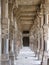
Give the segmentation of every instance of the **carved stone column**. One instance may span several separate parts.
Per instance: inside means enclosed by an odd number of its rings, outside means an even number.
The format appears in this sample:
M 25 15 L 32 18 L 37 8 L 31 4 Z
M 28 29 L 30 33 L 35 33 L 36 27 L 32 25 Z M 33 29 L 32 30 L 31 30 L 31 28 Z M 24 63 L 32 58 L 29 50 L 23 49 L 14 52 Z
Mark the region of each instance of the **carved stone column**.
M 38 25 L 38 53 L 40 50 L 40 17 L 37 17 Z
M 47 0 L 48 1 L 45 0 L 45 3 L 43 5 L 44 10 L 43 8 L 44 12 L 43 11 L 44 16 L 44 22 L 45 22 L 43 26 L 44 31 L 43 35 L 44 33 L 44 37 L 43 42 L 44 40 L 43 47 L 43 62 L 42 60 L 43 64 L 44 65 L 44 64 L 47 65 L 47 56 L 48 58 L 47 54 L 48 56 L 47 50 L 47 46 L 48 34 L 48 23 L 49 11 L 49 1 Z
M 8 0 L 5 0 L 3 1 L 3 0 L 1 0 L 1 10 L 2 12 L 1 12 L 1 17 L 2 17 L 1 23 L 2 22 L 2 27 L 1 28 L 2 28 L 2 38 L 4 40 L 4 42 L 2 40 L 3 44 L 2 44 L 2 49 L 3 47 L 5 48 L 3 50 L 4 52 L 2 53 L 2 57 L 1 57 L 2 59 L 1 59 L 2 63 L 1 63 L 2 65 L 8 65 L 9 64 L 9 55 L 8 54 L 10 54 L 8 53 L 8 47 L 7 46 L 8 43 L 6 44 L 6 41 L 7 39 L 6 39 L 6 35 L 8 39 Z M 5 43 L 4 42 L 5 42 Z M 3 45 L 4 44 L 4 45 Z
M 49 14 L 49 6 L 48 2 L 45 2 L 44 7 L 44 13 L 45 21 L 44 19 L 45 23 L 43 26 L 44 30 L 44 34 L 45 46 L 45 51 L 47 51 L 47 43 L 48 31 L 48 26 L 49 20 L 48 22 L 49 18 L 48 20 Z
M 8 4 L 12 6 L 10 6 L 10 12 L 9 10 L 10 14 L 10 28 L 9 33 L 10 45 L 10 53 L 9 57 L 11 62 L 11 65 L 14 65 L 15 54 L 14 51 L 14 28 L 15 24 L 14 26 L 14 20 L 13 16 L 15 16 L 13 14 L 12 3 Z
M 6 54 L 9 54 L 9 41 L 10 40 L 6 39 Z
M 41 40 L 40 47 L 40 59 L 42 59 L 43 52 L 44 42 L 44 37 L 43 32 L 44 34 L 43 29 L 44 22 L 44 18 L 43 14 L 44 16 L 43 11 L 43 7 L 41 3 L 41 7 L 40 10 L 41 8 L 40 12 L 40 16 L 39 14 L 40 20 L 40 36 Z
M 38 53 L 40 49 L 40 33 L 38 33 Z
M 9 41 L 8 37 L 4 37 L 6 38 L 2 38 L 4 39 L 3 43 L 4 45 L 3 54 L 10 56 L 9 55 Z
M 2 51 L 1 42 L 1 0 L 0 3 L 0 65 L 1 65 L 1 49 Z

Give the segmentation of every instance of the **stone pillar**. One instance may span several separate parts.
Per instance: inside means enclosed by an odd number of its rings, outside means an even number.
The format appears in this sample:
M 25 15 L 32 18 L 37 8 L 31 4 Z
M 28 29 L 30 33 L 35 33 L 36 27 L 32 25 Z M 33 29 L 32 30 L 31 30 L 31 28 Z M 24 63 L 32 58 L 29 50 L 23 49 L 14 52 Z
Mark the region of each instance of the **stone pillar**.
M 10 40 L 6 39 L 5 46 L 5 53 L 8 54 L 9 54 L 9 41 Z
M 14 37 L 13 39 L 14 31 L 14 25 L 15 27 L 14 23 L 13 12 L 13 10 L 11 6 L 10 9 L 10 29 L 9 33 L 10 31 L 9 35 L 10 33 L 9 39 L 10 37 L 10 53 L 9 57 L 11 62 L 10 61 L 11 65 L 14 65 L 15 54 L 14 51 Z M 12 3 L 8 4 L 12 6 Z
M 44 40 L 43 47 L 44 50 L 43 51 L 43 56 L 42 63 L 43 65 L 47 65 L 47 56 L 48 58 L 47 54 L 48 56 L 47 51 L 47 46 L 48 34 L 48 22 L 49 10 L 49 4 L 48 0 L 45 0 L 45 3 L 43 5 L 44 10 L 43 8 L 44 13 L 43 11 L 44 15 L 45 19 L 44 17 L 45 20 L 43 21 L 45 22 L 43 26 L 44 32 L 44 37 L 43 42 Z
M 16 50 L 16 45 L 17 41 L 16 43 L 17 39 L 16 36 L 17 38 L 17 27 L 16 18 L 14 18 L 14 23 L 15 21 L 14 27 L 15 25 L 14 34 L 14 48 L 15 58 L 15 60 L 17 55 Z
M 41 23 L 40 25 L 41 22 L 39 14 L 37 17 L 38 27 L 38 44 L 37 55 L 39 60 L 40 51 L 41 47 L 41 36 L 40 31 Z M 38 16 L 39 16 L 39 17 L 38 18 Z
M 9 54 L 9 50 L 8 52 L 9 44 L 8 46 L 9 42 L 8 39 L 4 38 L 2 39 L 4 39 L 3 44 L 4 44 L 3 53 L 3 54 L 7 55 L 6 54 L 8 55 Z
M 43 12 L 43 5 L 41 4 L 40 10 L 41 8 L 40 13 L 40 28 L 41 40 L 41 44 L 40 55 L 40 59 L 42 59 L 43 51 L 44 41 L 43 30 L 44 19 L 45 19 L 43 15 L 44 15 Z
M 47 45 L 47 50 L 49 54 L 49 27 L 48 30 L 48 34 Z
M 0 65 L 1 65 L 1 49 L 2 51 L 1 44 L 1 0 L 0 3 Z
M 42 36 L 41 34 L 42 44 L 41 49 L 43 52 L 43 45 L 44 41 L 43 34 L 43 28 L 42 30 L 42 34 L 41 32 Z
M 1 7 L 2 11 L 2 16 L 1 14 L 2 18 L 2 38 L 6 38 L 4 37 L 8 36 L 8 0 L 5 0 L 0 2 L 2 2 L 2 7 L 1 5 L 2 9 Z M 4 29 L 3 30 L 3 28 L 4 28 Z M 6 39 L 5 40 L 6 42 Z
M 10 38 L 10 54 L 14 54 L 14 40 L 13 39 L 11 40 Z
M 38 22 L 38 51 L 40 51 L 40 17 L 37 18 Z
M 4 39 L 5 43 L 4 43 L 4 53 L 2 54 L 1 60 L 2 62 L 1 65 L 8 65 L 9 64 L 9 56 L 8 53 L 7 53 L 8 51 L 7 51 L 8 50 L 8 47 L 6 47 L 6 38 L 5 37 L 8 36 L 8 0 L 1 0 L 1 11 L 3 11 L 1 12 L 1 17 L 2 17 L 1 23 L 2 22 L 2 27 L 1 28 L 2 28 L 2 38 Z M 2 48 L 3 48 L 3 44 L 2 44 Z M 6 49 L 7 48 L 7 50 Z M 7 44 L 8 44 L 8 43 Z M 5 47 L 6 47 L 6 48 Z
M 49 18 L 48 20 L 49 12 L 49 2 L 47 2 L 49 1 L 45 2 L 44 7 L 44 11 L 45 21 L 44 19 L 45 23 L 43 27 L 44 29 L 44 39 L 46 43 L 45 44 L 46 48 L 45 46 L 45 51 L 47 51 L 47 44 L 48 32 L 48 25 L 49 21 L 48 23 Z
M 40 49 L 40 33 L 38 33 L 38 52 Z
M 14 44 L 13 40 L 10 40 L 10 53 L 9 57 L 11 62 L 9 63 L 12 65 L 14 65 Z
M 43 50 L 43 39 L 44 41 L 43 36 L 43 20 L 44 22 L 43 18 L 43 14 L 41 12 L 41 39 L 42 41 L 41 50 Z
M 40 48 L 40 33 L 38 31 L 38 45 L 37 54 L 39 60 Z

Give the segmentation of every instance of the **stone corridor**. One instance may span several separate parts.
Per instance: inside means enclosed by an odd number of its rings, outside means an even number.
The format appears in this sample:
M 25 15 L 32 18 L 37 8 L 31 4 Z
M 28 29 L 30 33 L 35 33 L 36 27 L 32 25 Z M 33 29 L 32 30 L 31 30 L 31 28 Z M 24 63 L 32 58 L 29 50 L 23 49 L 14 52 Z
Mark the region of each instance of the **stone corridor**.
M 0 0 L 0 65 L 49 65 L 49 0 Z

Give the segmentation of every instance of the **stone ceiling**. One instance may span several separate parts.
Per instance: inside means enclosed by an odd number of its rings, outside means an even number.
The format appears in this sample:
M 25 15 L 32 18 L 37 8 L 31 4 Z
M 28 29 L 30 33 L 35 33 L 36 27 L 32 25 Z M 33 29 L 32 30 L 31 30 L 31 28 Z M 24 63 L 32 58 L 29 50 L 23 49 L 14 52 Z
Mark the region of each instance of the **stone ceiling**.
M 18 18 L 18 26 L 21 31 L 23 31 L 30 30 L 32 25 L 33 25 L 34 21 L 36 17 L 37 11 L 39 9 L 39 5 L 41 2 L 41 0 L 16 0 L 16 2 L 18 6 L 18 10 L 16 14 L 17 17 L 16 18 Z M 17 16 L 17 15 L 18 15 L 19 16 Z

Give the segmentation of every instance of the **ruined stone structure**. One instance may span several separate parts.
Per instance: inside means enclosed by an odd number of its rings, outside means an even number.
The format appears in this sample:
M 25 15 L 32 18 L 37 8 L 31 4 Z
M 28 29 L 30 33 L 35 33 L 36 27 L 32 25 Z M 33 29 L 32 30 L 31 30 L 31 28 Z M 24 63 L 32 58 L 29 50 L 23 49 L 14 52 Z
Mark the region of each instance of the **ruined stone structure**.
M 18 55 L 20 50 L 23 46 L 23 43 L 26 43 L 25 45 L 26 47 L 26 44 L 27 44 L 33 52 L 33 49 L 35 53 L 35 57 L 36 55 L 40 61 L 41 59 L 41 65 L 49 65 L 49 0 L 0 0 L 0 65 L 14 65 L 14 62 L 16 58 L 17 60 L 17 55 Z M 28 42 L 25 41 L 29 40 L 28 41 Z M 27 39 L 24 39 L 25 38 Z

